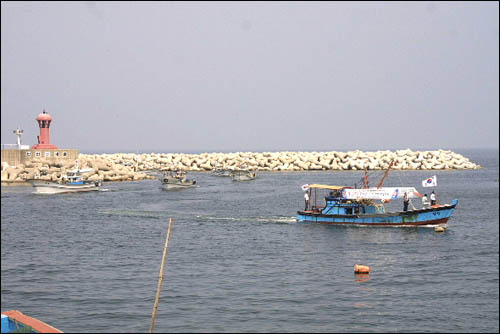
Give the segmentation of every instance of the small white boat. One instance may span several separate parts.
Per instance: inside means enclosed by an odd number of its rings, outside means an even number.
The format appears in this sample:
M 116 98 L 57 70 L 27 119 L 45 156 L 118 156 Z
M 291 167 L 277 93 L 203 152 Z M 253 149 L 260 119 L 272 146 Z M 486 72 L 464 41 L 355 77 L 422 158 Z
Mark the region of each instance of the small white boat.
M 237 169 L 239 170 L 235 170 L 231 171 L 230 176 L 232 177 L 233 181 L 247 181 L 252 180 L 256 178 L 256 172 L 254 171 L 249 170 L 245 169 Z
M 92 169 L 79 169 L 77 168 L 68 172 L 60 181 L 48 181 L 35 178 L 26 180 L 28 182 L 34 187 L 36 193 L 50 194 L 61 193 L 79 192 L 98 191 L 103 183 L 99 180 L 95 181 L 84 180 L 82 174 L 94 170 Z
M 231 174 L 231 170 L 227 169 L 221 169 L 217 168 L 213 170 L 212 175 L 217 176 L 230 176 Z
M 220 163 L 216 163 L 215 167 L 212 172 L 212 175 L 217 176 L 230 176 L 231 174 L 231 170 L 227 168 L 224 167 L 226 166 Z
M 186 178 L 186 172 L 179 170 L 175 170 L 173 171 L 169 171 L 164 173 L 160 180 L 164 189 L 179 189 L 192 187 L 196 185 L 196 180 Z

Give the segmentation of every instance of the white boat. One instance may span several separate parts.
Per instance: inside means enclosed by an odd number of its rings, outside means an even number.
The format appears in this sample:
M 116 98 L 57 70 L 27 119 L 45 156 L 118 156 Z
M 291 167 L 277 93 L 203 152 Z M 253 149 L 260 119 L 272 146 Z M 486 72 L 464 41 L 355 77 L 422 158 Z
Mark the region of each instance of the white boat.
M 164 189 L 179 189 L 192 187 L 196 185 L 196 180 L 186 178 L 186 172 L 179 170 L 175 170 L 173 171 L 169 171 L 164 173 L 160 180 Z
M 256 178 L 256 172 L 254 171 L 249 170 L 245 169 L 237 169 L 239 170 L 235 170 L 231 171 L 230 176 L 232 177 L 233 181 L 247 181 L 252 180 Z
M 92 171 L 94 169 L 78 169 L 78 167 L 75 169 L 67 172 L 60 181 L 49 181 L 38 179 L 39 178 L 25 180 L 28 182 L 34 187 L 36 193 L 50 194 L 61 193 L 79 192 L 98 191 L 103 183 L 100 180 L 96 181 L 91 181 L 83 179 L 83 173 Z
M 230 176 L 231 174 L 231 170 L 227 169 L 217 169 L 217 168 L 213 170 L 212 175 L 217 176 Z
M 212 175 L 217 176 L 230 176 L 231 174 L 231 170 L 226 168 L 225 167 L 225 166 L 219 163 L 217 165 L 216 163 L 214 170 L 212 171 Z

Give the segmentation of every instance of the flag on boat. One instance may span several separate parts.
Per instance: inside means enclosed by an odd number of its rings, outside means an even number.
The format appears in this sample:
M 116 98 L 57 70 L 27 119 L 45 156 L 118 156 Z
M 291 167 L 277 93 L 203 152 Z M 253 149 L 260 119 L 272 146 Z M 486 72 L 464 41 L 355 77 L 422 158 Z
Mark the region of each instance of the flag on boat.
M 437 177 L 435 176 L 432 177 L 422 181 L 422 186 L 425 187 L 430 187 L 437 186 Z

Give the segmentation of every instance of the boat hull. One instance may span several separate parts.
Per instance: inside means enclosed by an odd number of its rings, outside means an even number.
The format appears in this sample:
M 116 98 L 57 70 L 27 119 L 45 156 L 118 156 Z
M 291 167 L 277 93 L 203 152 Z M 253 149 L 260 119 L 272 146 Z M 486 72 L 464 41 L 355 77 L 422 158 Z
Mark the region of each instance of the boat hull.
M 233 181 L 247 181 L 254 180 L 256 176 L 255 174 L 245 173 L 235 173 L 231 174 Z
M 196 181 L 188 179 L 184 180 L 180 180 L 176 178 L 166 178 L 162 180 L 161 179 L 163 189 L 179 189 L 188 188 L 192 187 L 196 185 Z
M 351 215 L 323 214 L 321 212 L 305 211 L 298 211 L 296 218 L 298 222 L 309 223 L 319 223 L 333 225 L 347 225 L 370 226 L 433 226 L 446 224 L 454 210 L 458 202 L 456 199 L 451 205 L 440 205 L 429 208 L 402 212 L 371 214 L 355 214 Z
M 231 176 L 231 171 L 229 170 L 216 170 L 212 172 L 212 175 L 215 176 L 220 176 L 224 177 Z
M 35 193 L 48 194 L 65 193 L 82 192 L 97 191 L 101 188 L 94 183 L 72 184 L 61 184 L 56 182 L 39 180 L 27 180 L 35 189 Z
M 17 310 L 12 310 L 10 311 L 2 312 L 2 320 L 1 327 L 2 333 L 63 333 L 60 329 L 55 328 L 50 325 L 35 318 L 28 316 Z
M 192 184 L 170 183 L 163 183 L 162 186 L 165 189 L 177 189 L 190 188 L 195 186 L 195 184 L 190 183 Z
M 240 176 L 236 176 L 232 178 L 234 182 L 235 181 L 249 181 L 255 179 L 254 177 Z

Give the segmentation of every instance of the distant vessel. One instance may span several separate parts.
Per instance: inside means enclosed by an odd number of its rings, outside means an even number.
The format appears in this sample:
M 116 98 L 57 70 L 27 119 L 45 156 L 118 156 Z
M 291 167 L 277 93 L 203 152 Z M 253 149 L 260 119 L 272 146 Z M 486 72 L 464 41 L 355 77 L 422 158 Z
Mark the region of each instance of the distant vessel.
M 231 174 L 231 170 L 223 167 L 225 166 L 218 164 L 217 164 L 212 172 L 212 175 L 217 176 L 230 176 Z
M 230 176 L 232 177 L 233 181 L 243 181 L 254 180 L 256 177 L 256 173 L 255 171 L 245 170 L 234 170 L 230 172 Z
M 25 180 L 28 182 L 36 189 L 36 193 L 51 194 L 60 193 L 79 192 L 98 191 L 103 183 L 100 180 L 96 181 L 91 181 L 83 179 L 83 174 L 87 172 L 93 171 L 93 169 L 79 169 L 77 164 L 76 168 L 67 172 L 60 181 L 50 181 L 42 180 L 38 178 Z
M 196 180 L 186 178 L 186 172 L 181 170 L 171 170 L 173 171 L 168 171 L 163 174 L 160 180 L 164 189 L 179 189 L 191 187 L 195 186 Z
M 230 171 L 230 175 L 233 181 L 247 181 L 252 180 L 256 178 L 256 171 L 250 170 L 247 163 L 245 162 L 240 162 L 239 165 Z

